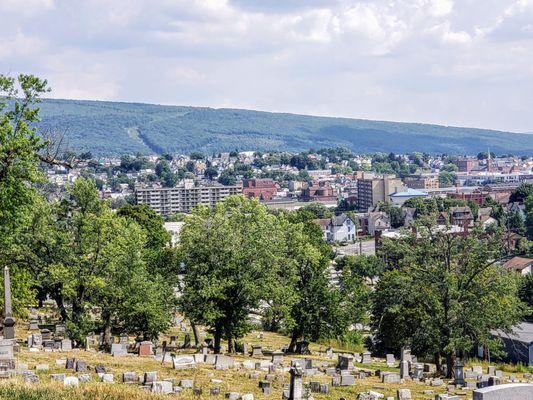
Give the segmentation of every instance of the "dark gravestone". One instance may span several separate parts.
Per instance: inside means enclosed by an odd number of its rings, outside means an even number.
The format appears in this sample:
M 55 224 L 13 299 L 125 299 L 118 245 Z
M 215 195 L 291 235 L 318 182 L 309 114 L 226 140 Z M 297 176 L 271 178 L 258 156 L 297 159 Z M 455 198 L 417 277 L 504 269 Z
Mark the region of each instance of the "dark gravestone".
M 67 358 L 65 368 L 68 369 L 75 369 L 76 361 L 76 359 L 74 358 Z
M 100 373 L 105 374 L 106 373 L 106 369 L 104 365 L 98 365 L 95 367 L 95 371 L 96 373 Z
M 297 342 L 296 347 L 296 353 L 302 355 L 307 355 L 311 354 L 310 350 L 309 349 L 309 342 L 305 341 L 300 341 L 302 342 Z
M 78 360 L 76 363 L 76 372 L 86 372 L 87 370 L 87 363 L 84 361 Z
M 183 349 L 184 348 L 189 348 L 191 345 L 191 338 L 189 333 L 186 333 L 184 339 Z
M 43 342 L 51 339 L 51 332 L 47 329 L 43 329 L 41 332 Z

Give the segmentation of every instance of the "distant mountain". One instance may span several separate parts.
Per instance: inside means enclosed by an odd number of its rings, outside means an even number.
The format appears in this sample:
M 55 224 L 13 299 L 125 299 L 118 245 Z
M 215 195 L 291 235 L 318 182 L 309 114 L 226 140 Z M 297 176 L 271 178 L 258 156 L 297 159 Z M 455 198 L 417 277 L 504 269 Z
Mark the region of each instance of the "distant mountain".
M 176 153 L 187 153 L 198 150 L 208 153 L 236 150 L 302 150 L 313 148 L 344 146 L 358 153 L 373 152 L 385 152 L 406 153 L 414 151 L 455 154 L 476 154 L 489 148 L 494 152 L 533 155 L 533 135 L 478 129 L 440 126 L 435 125 L 323 117 L 233 109 L 218 109 L 198 107 L 171 106 L 131 103 L 67 100 L 45 100 L 41 105 L 41 128 L 66 132 L 69 146 L 77 152 L 90 151 L 95 155 L 110 156 L 140 152 L 145 154 Z

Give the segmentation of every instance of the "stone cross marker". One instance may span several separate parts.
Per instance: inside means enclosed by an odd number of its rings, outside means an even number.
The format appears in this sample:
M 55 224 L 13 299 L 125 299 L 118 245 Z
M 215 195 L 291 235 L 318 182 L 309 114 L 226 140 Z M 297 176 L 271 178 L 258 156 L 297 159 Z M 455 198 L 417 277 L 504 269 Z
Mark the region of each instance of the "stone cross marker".
M 4 270 L 4 297 L 5 295 L 4 304 L 4 320 L 3 324 L 4 326 L 3 331 L 4 339 L 15 339 L 15 333 L 14 326 L 16 322 L 12 315 L 11 289 L 10 280 L 9 267 L 5 265 Z
M 289 396 L 289 400 L 303 400 L 303 385 L 302 378 L 303 372 L 299 366 L 296 365 L 290 368 L 290 383 Z

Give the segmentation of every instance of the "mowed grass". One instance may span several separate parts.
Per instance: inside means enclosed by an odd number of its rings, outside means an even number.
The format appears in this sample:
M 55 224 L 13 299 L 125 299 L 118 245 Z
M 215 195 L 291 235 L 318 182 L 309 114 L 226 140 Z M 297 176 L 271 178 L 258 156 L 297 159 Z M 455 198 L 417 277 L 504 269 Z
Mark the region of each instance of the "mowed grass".
M 252 393 L 257 400 L 281 400 L 284 385 L 289 384 L 289 374 L 278 372 L 272 384 L 273 390 L 270 395 L 264 395 L 258 385 L 258 379 L 249 379 L 249 374 L 254 371 L 243 369 L 215 370 L 213 366 L 201 365 L 194 369 L 182 370 L 174 370 L 171 363 L 162 364 L 152 358 L 132 356 L 124 357 L 114 357 L 104 353 L 75 350 L 68 352 L 31 352 L 23 347 L 18 355 L 18 362 L 27 364 L 30 370 L 35 370 L 36 364 L 49 364 L 49 370 L 36 372 L 40 378 L 40 383 L 36 384 L 25 383 L 21 376 L 8 380 L 0 381 L 0 399 L 21 400 L 61 400 L 65 399 L 104 400 L 168 399 L 169 396 L 155 395 L 146 391 L 139 385 L 128 385 L 121 383 L 123 372 L 136 372 L 139 376 L 148 371 L 157 371 L 159 379 L 174 379 L 177 385 L 181 379 L 193 379 L 195 387 L 202 389 L 202 395 L 195 395 L 191 389 L 184 390 L 177 397 L 185 399 L 201 399 L 222 400 L 226 392 Z M 358 393 L 368 390 L 378 391 L 386 396 L 395 396 L 397 388 L 410 388 L 414 399 L 433 399 L 436 393 L 445 393 L 445 387 L 433 388 L 425 384 L 409 381 L 404 384 L 383 384 L 377 375 L 362 380 L 356 379 L 356 385 L 348 387 L 330 387 L 330 393 L 326 395 L 313 393 L 312 397 L 318 400 L 356 399 Z M 65 369 L 64 364 L 56 365 L 56 360 L 64 360 L 67 356 L 86 361 L 89 366 L 104 365 L 109 373 L 114 375 L 115 383 L 102 383 L 93 369 L 87 372 L 93 377 L 91 382 L 83 383 L 77 388 L 64 388 L 61 382 L 53 381 L 49 375 L 55 373 L 65 373 L 69 376 L 77 376 L 74 371 Z M 264 349 L 276 350 L 289 343 L 288 337 L 268 332 L 251 332 L 243 341 L 248 344 L 262 345 Z M 325 351 L 326 345 L 311 344 L 312 358 L 318 363 L 327 363 L 333 366 L 336 362 L 336 357 L 330 359 L 319 353 Z M 359 368 L 398 371 L 397 368 L 387 367 L 383 360 L 376 360 L 371 364 L 357 364 Z M 304 378 L 304 383 L 315 381 L 331 384 L 331 377 L 321 374 Z M 209 395 L 210 387 L 220 386 L 220 396 Z M 236 354 L 236 361 L 241 362 L 251 358 Z M 264 379 L 267 372 L 258 370 L 260 380 Z M 471 392 L 464 392 L 463 399 L 471 399 Z M 192 353 L 192 350 L 180 350 L 180 353 Z M 433 390 L 435 394 L 423 394 L 427 390 Z M 288 356 L 284 364 L 288 365 L 288 359 L 296 357 Z M 213 382 L 212 379 L 222 381 L 221 383 Z M 262 359 L 270 360 L 269 356 Z

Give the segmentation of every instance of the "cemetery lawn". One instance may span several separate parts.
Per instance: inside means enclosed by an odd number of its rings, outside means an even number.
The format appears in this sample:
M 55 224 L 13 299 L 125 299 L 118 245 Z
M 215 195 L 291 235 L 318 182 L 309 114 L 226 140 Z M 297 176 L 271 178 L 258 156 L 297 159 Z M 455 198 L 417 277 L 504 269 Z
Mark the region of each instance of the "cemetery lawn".
M 282 396 L 283 386 L 289 383 L 289 373 L 276 373 L 276 379 L 272 382 L 273 392 L 269 395 L 264 395 L 258 385 L 258 381 L 264 379 L 266 372 L 259 371 L 259 379 L 249 378 L 249 374 L 256 371 L 243 369 L 215 370 L 213 366 L 199 364 L 196 369 L 174 370 L 171 363 L 162 364 L 151 358 L 133 356 L 121 357 L 113 357 L 109 354 L 76 350 L 65 352 L 31 352 L 23 346 L 18 354 L 18 363 L 25 363 L 31 371 L 39 364 L 48 364 L 49 371 L 36 371 L 41 383 L 35 384 L 24 383 L 21 376 L 12 379 L 0 381 L 0 400 L 61 400 L 65 399 L 106 400 L 168 399 L 170 396 L 154 395 L 144 391 L 139 384 L 131 386 L 121 383 L 122 373 L 132 371 L 140 375 L 145 372 L 158 371 L 158 379 L 174 378 L 177 385 L 181 379 L 193 379 L 195 387 L 202 388 L 202 396 L 194 395 L 191 389 L 186 389 L 180 394 L 176 396 L 185 399 L 223 399 L 226 392 L 253 393 L 255 399 L 264 399 L 281 400 Z M 400 388 L 410 388 L 414 399 L 433 399 L 436 393 L 446 393 L 445 386 L 435 388 L 422 383 L 409 381 L 404 384 L 382 384 L 379 377 L 374 376 L 364 379 L 356 379 L 356 385 L 347 387 L 330 387 L 330 394 L 312 394 L 314 399 L 337 400 L 341 397 L 349 399 L 356 399 L 359 392 L 373 390 L 382 393 L 386 396 L 396 396 L 396 390 Z M 51 379 L 50 375 L 54 373 L 63 373 L 72 376 L 77 374 L 71 370 L 65 370 L 64 361 L 57 365 L 55 360 L 63 360 L 68 357 L 87 361 L 88 366 L 104 365 L 109 373 L 113 374 L 116 383 L 101 383 L 93 369 L 86 372 L 92 375 L 92 382 L 83 383 L 77 388 L 64 388 L 62 384 Z M 264 349 L 276 350 L 289 342 L 288 338 L 281 335 L 265 332 L 261 340 L 257 332 L 253 332 L 244 339 L 245 343 L 262 345 Z M 326 350 L 326 345 L 311 344 L 313 362 L 327 362 L 333 365 L 336 361 L 336 355 L 333 360 L 317 353 Z M 378 369 L 399 372 L 399 368 L 390 368 L 382 361 L 377 360 L 372 364 L 357 364 L 357 368 Z M 304 383 L 315 381 L 331 384 L 331 377 L 321 374 L 310 377 L 304 377 Z M 213 396 L 209 394 L 210 387 L 220 386 L 220 396 Z M 236 354 L 236 362 L 252 359 Z M 433 390 L 435 394 L 424 394 L 424 390 Z M 471 399 L 471 390 L 466 395 L 463 399 Z M 297 358 L 292 356 L 285 356 L 285 365 L 290 358 Z M 193 353 L 193 349 L 179 352 L 182 353 Z M 262 359 L 271 360 L 267 355 Z M 515 374 L 520 378 L 522 374 Z

